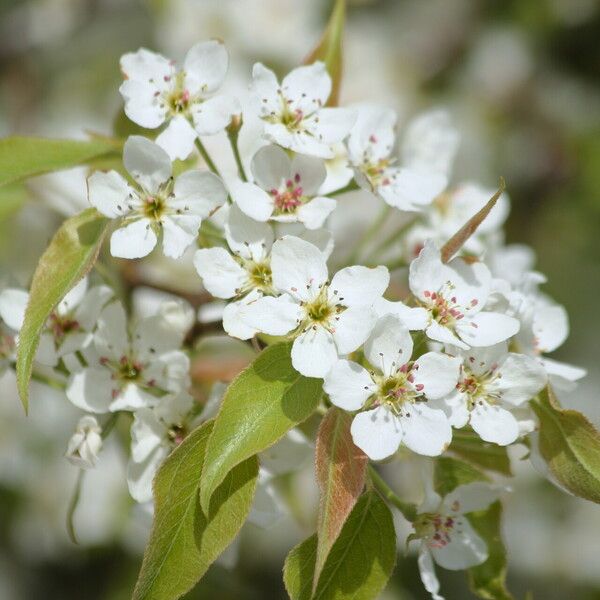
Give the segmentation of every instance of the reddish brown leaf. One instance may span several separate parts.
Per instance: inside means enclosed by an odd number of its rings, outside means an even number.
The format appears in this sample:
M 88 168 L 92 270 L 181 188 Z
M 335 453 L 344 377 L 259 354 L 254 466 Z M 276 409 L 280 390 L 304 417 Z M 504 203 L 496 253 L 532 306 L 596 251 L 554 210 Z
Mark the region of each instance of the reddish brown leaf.
M 459 231 L 452 236 L 441 249 L 441 257 L 443 262 L 446 263 L 459 251 L 466 241 L 470 238 L 490 212 L 505 189 L 505 183 L 503 178 L 501 178 L 498 190 L 486 204 L 483 208 L 474 215 L 461 227 Z
M 336 408 L 331 408 L 322 420 L 317 436 L 315 458 L 316 476 L 320 491 L 320 501 L 317 531 L 318 539 L 314 581 L 318 581 L 319 575 L 325 563 L 326 559 L 348 516 L 352 510 L 364 487 L 368 457 L 353 443 L 350 431 L 352 416 Z

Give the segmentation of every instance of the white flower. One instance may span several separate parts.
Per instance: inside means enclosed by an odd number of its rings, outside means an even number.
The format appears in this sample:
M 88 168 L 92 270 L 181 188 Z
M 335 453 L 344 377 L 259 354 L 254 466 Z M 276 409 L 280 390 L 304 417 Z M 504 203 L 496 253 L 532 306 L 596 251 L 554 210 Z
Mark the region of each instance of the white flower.
M 21 328 L 23 323 L 25 312 L 29 297 L 28 293 L 22 290 L 12 288 L 8 288 L 0 292 L 0 377 L 15 359 L 16 343 L 17 335 Z
M 88 366 L 70 377 L 66 392 L 70 401 L 78 407 L 93 413 L 103 413 L 108 411 L 131 410 L 156 405 L 164 393 L 178 393 L 189 385 L 189 359 L 179 348 L 182 342 L 183 334 L 172 327 L 159 315 L 144 319 L 137 323 L 129 336 L 124 308 L 117 301 L 106 306 L 99 317 L 97 330 L 94 336 L 95 356 L 88 356 Z
M 355 117 L 351 110 L 339 108 L 323 108 L 331 92 L 331 79 L 323 62 L 316 62 L 310 65 L 298 67 L 289 73 L 279 85 L 275 74 L 260 63 L 254 65 L 251 92 L 260 117 L 264 122 L 264 134 L 266 138 L 284 147 L 300 153 L 325 158 L 331 158 L 335 155 L 331 146 L 345 139 L 353 124 Z
M 293 367 L 307 377 L 324 377 L 337 360 L 338 356 L 347 354 L 357 349 L 368 337 L 376 321 L 376 314 L 372 307 L 375 301 L 382 296 L 389 283 L 389 273 L 386 267 L 367 268 L 362 266 L 353 266 L 342 269 L 329 281 L 325 257 L 317 247 L 297 237 L 285 236 L 274 243 L 271 254 L 272 281 L 274 288 L 282 294 L 277 297 L 263 297 L 248 305 L 244 318 L 248 325 L 270 335 L 283 335 L 292 332 L 295 338 L 291 352 Z
M 121 218 L 122 225 L 112 234 L 110 246 L 112 256 L 124 258 L 139 258 L 148 255 L 155 246 L 161 233 L 164 254 L 172 258 L 179 258 L 196 237 L 202 221 L 226 201 L 227 193 L 220 179 L 212 173 L 195 170 L 186 171 L 175 180 L 172 176 L 172 167 L 170 158 L 158 145 L 140 136 L 130 136 L 125 144 L 123 156 L 124 166 L 137 184 L 133 187 L 117 171 L 95 172 L 88 180 L 89 202 L 108 218 Z
M 455 390 L 444 400 L 450 410 L 450 421 L 453 426 L 459 428 L 469 423 L 483 440 L 501 445 L 512 444 L 520 435 L 519 423 L 511 411 L 534 397 L 545 386 L 547 379 L 544 369 L 534 358 L 520 354 L 508 352 L 506 342 L 494 346 L 466 351 L 462 352 L 463 361 L 459 380 Z
M 185 438 L 189 431 L 187 420 L 193 404 L 193 398 L 186 392 L 182 392 L 174 396 L 168 395 L 162 398 L 156 406 L 152 408 L 142 407 L 135 411 L 134 418 L 131 428 L 131 455 L 127 471 L 127 480 L 130 493 L 133 498 L 140 503 L 152 500 L 152 482 L 159 467 L 171 451 Z
M 185 58 L 182 69 L 178 69 L 174 62 L 158 54 L 142 48 L 136 52 L 123 55 L 120 62 L 125 79 L 119 90 L 125 102 L 125 112 L 130 119 L 142 127 L 154 129 L 168 122 L 167 128 L 157 137 L 157 143 L 173 158 L 186 159 L 193 150 L 194 142 L 198 135 L 213 135 L 224 129 L 238 110 L 237 102 L 227 96 L 214 96 L 224 81 L 228 66 L 228 54 L 223 44 L 214 40 L 196 44 L 190 49 Z
M 266 221 L 270 219 L 282 222 L 301 222 L 309 229 L 319 229 L 336 205 L 336 200 L 319 195 L 319 189 L 325 180 L 327 173 L 323 159 L 296 154 L 292 160 L 283 149 L 273 144 L 260 149 L 253 157 L 251 167 L 254 183 L 238 181 L 230 183 L 229 188 L 232 198 L 243 212 L 257 221 Z
M 65 456 L 74 465 L 82 469 L 90 469 L 95 467 L 99 452 L 102 446 L 101 428 L 98 424 L 96 418 L 90 415 L 86 415 L 79 420 L 75 433 L 69 440 Z
M 367 104 L 359 109 L 356 125 L 352 129 L 347 145 L 350 162 L 354 167 L 356 180 L 360 186 L 380 196 L 391 206 L 407 211 L 423 211 L 447 186 L 450 167 L 458 144 L 458 135 L 450 123 L 448 115 L 442 111 L 435 111 L 421 115 L 410 123 L 403 142 L 400 165 L 394 155 L 396 115 L 393 110 Z
M 492 290 L 492 278 L 488 267 L 480 262 L 468 263 L 460 258 L 455 258 L 447 264 L 442 263 L 440 251 L 433 242 L 427 242 L 420 254 L 410 265 L 409 276 L 409 286 L 417 301 L 428 312 L 428 323 L 425 330 L 428 337 L 435 341 L 454 345 L 462 349 L 468 349 L 472 346 L 479 347 L 494 345 L 515 335 L 519 329 L 519 321 L 513 317 L 501 313 L 483 310 Z
M 450 443 L 452 435 L 448 418 L 442 409 L 429 407 L 428 401 L 441 398 L 449 393 L 456 385 L 460 363 L 458 359 L 437 352 L 428 352 L 412 362 L 413 341 L 407 328 L 396 316 L 389 315 L 379 320 L 364 347 L 365 356 L 373 370 L 369 371 L 358 364 L 347 360 L 339 360 L 325 377 L 324 390 L 329 396 L 333 404 L 349 411 L 361 411 L 355 416 L 351 426 L 351 432 L 355 444 L 374 460 L 381 460 L 395 454 L 401 442 L 418 454 L 433 456 L 441 454 Z
M 474 482 L 457 487 L 443 498 L 431 490 L 427 490 L 426 497 L 413 524 L 415 531 L 409 539 L 421 539 L 418 558 L 419 571 L 425 588 L 432 596 L 434 600 L 444 600 L 439 594 L 440 585 L 434 570 L 434 561 L 439 565 L 450 570 L 464 570 L 483 563 L 488 559 L 488 549 L 486 543 L 473 528 L 465 514 L 485 509 L 498 498 L 499 489 L 483 482 Z

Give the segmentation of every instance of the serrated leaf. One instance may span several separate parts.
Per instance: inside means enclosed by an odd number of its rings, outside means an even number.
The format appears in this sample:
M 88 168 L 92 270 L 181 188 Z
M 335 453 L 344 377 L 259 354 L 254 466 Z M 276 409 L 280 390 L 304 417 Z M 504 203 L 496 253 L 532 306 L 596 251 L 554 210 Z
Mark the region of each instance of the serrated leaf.
M 258 471 L 257 457 L 252 457 L 240 464 L 229 473 L 212 497 L 207 516 L 202 512 L 199 501 L 200 474 L 203 466 L 206 447 L 213 423 L 207 422 L 189 435 L 165 461 L 159 470 L 154 482 L 155 513 L 153 526 L 132 600 L 174 600 L 189 591 L 200 579 L 208 568 L 234 539 L 250 511 L 255 489 Z
M 385 586 L 393 570 L 396 559 L 396 538 L 392 516 L 390 511 L 377 492 L 371 491 L 362 495 L 352 510 L 328 556 L 318 581 L 315 592 L 310 596 L 310 592 L 316 554 L 316 538 L 313 536 L 292 550 L 286 561 L 284 569 L 284 583 L 292 600 L 373 600 L 378 596 Z
M 339 99 L 339 94 L 341 83 L 343 63 L 342 41 L 345 23 L 346 4 L 345 0 L 335 0 L 333 10 L 324 33 L 318 44 L 304 61 L 304 64 L 310 64 L 320 60 L 325 63 L 328 72 L 332 80 L 332 90 L 327 103 L 328 106 L 337 106 Z
M 600 434 L 585 416 L 578 411 L 561 408 L 550 387 L 548 387 L 531 404 L 540 422 L 539 439 L 540 452 L 554 476 L 564 487 L 574 494 L 593 502 L 600 503 Z
M 320 499 L 317 530 L 318 540 L 315 568 L 315 580 L 319 577 L 331 548 L 338 537 L 347 518 L 364 488 L 368 457 L 353 443 L 350 428 L 353 419 L 352 415 L 332 406 L 324 417 L 319 428 L 316 440 L 315 461 L 316 477 L 320 492 Z
M 40 334 L 47 319 L 56 306 L 69 291 L 92 267 L 96 259 L 109 221 L 94 209 L 90 208 L 64 222 L 54 236 L 36 267 L 31 286 L 28 304 L 22 328 L 19 334 L 16 365 L 18 390 L 26 412 L 28 408 L 28 391 L 34 358 L 38 346 Z
M 488 559 L 482 564 L 468 569 L 469 586 L 475 595 L 486 600 L 512 600 L 513 597 L 506 588 L 507 557 L 500 530 L 502 511 L 501 502 L 494 502 L 487 510 L 469 514 L 468 518 L 473 527 L 480 536 L 486 542 L 488 550 Z
M 449 448 L 450 452 L 478 467 L 488 470 L 496 472 L 505 476 L 512 476 L 510 460 L 507 453 L 506 447 L 484 441 L 474 432 L 467 430 L 456 430 L 453 434 L 452 442 Z
M 479 226 L 488 215 L 505 189 L 505 180 L 501 178 L 498 190 L 486 204 L 486 205 L 474 215 L 447 241 L 441 249 L 441 256 L 442 262 L 446 263 L 461 249 L 464 244 L 475 232 Z
M 52 171 L 67 169 L 90 161 L 94 159 L 112 154 L 120 155 L 121 151 L 119 144 L 112 140 L 104 139 L 94 139 L 86 141 L 22 137 L 17 137 L 0 138 L 0 185 L 18 181 L 33 176 Z
M 271 446 L 291 429 L 310 416 L 317 406 L 322 394 L 322 380 L 304 377 L 293 368 L 290 355 L 292 344 L 284 343 L 268 347 L 231 383 L 225 394 L 207 447 L 206 462 L 202 477 L 201 504 L 206 508 L 213 492 L 232 468 L 249 457 Z

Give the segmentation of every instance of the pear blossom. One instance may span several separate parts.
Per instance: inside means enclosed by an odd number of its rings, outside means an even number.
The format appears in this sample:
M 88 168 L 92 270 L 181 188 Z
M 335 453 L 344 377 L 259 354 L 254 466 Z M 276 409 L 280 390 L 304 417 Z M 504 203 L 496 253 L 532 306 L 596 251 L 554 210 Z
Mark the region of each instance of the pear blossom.
M 266 221 L 270 219 L 282 222 L 301 222 L 309 229 L 321 228 L 328 215 L 335 209 L 336 201 L 319 194 L 319 189 L 325 181 L 327 173 L 324 161 L 318 158 L 296 154 L 292 160 L 283 149 L 272 144 L 259 149 L 252 159 L 251 166 L 252 175 L 255 183 L 238 181 L 231 182 L 228 187 L 232 198 L 243 212 L 257 221 Z
M 298 67 L 290 72 L 283 80 L 280 85 L 274 73 L 259 62 L 254 65 L 252 74 L 253 80 L 250 89 L 253 101 L 260 117 L 264 123 L 264 136 L 269 140 L 299 153 L 330 159 L 334 156 L 333 145 L 342 141 L 348 134 L 354 122 L 355 114 L 349 109 L 324 107 L 331 93 L 332 83 L 324 63 L 318 61 L 310 65 Z
M 22 290 L 13 288 L 7 288 L 0 292 L 0 377 L 15 359 L 16 347 L 16 339 L 23 323 L 25 312 L 29 297 L 28 293 Z
M 373 460 L 382 460 L 394 454 L 402 443 L 418 454 L 433 456 L 441 454 L 450 443 L 452 435 L 449 420 L 442 409 L 431 406 L 430 401 L 440 399 L 449 393 L 457 383 L 460 363 L 458 359 L 441 353 L 429 352 L 421 356 L 416 361 L 411 360 L 413 349 L 413 342 L 407 327 L 394 315 L 387 315 L 378 321 L 372 333 L 364 345 L 365 356 L 370 365 L 371 371 L 354 362 L 342 359 L 337 362 L 325 377 L 324 389 L 333 404 L 347 411 L 361 411 L 354 417 L 351 427 L 351 433 L 355 444 Z
M 427 323 L 425 331 L 430 339 L 464 349 L 494 345 L 511 337 L 518 332 L 520 325 L 518 320 L 511 316 L 484 309 L 492 290 L 492 276 L 487 266 L 480 262 L 469 263 L 459 257 L 453 259 L 447 264 L 442 263 L 440 251 L 433 242 L 428 241 L 418 257 L 411 262 L 409 272 L 409 284 L 416 301 L 427 313 Z
M 183 441 L 190 429 L 188 421 L 193 404 L 193 399 L 185 390 L 175 395 L 167 395 L 159 399 L 158 403 L 152 407 L 140 407 L 134 413 L 134 418 L 131 428 L 131 455 L 127 471 L 127 482 L 131 496 L 139 503 L 152 501 L 152 483 L 157 470 L 161 464 L 171 451 Z
M 389 283 L 389 273 L 386 267 L 367 268 L 362 266 L 351 266 L 338 271 L 329 281 L 326 261 L 321 251 L 311 243 L 294 236 L 285 236 L 274 243 L 271 254 L 272 283 L 279 296 L 264 296 L 249 304 L 243 319 L 250 326 L 270 335 L 283 335 L 291 333 L 294 338 L 291 354 L 293 367 L 304 375 L 310 377 L 324 377 L 340 356 L 356 350 L 369 336 L 377 317 L 372 305 L 382 295 Z
M 166 123 L 167 127 L 157 137 L 156 143 L 167 152 L 171 159 L 186 159 L 193 150 L 195 140 L 200 135 L 213 135 L 223 130 L 229 123 L 233 114 L 240 111 L 237 102 L 232 98 L 222 95 L 215 95 L 223 83 L 228 67 L 228 54 L 223 44 L 215 40 L 195 44 L 186 55 L 181 69 L 172 61 L 161 55 L 143 48 L 134 53 L 122 55 L 120 63 L 125 79 L 119 90 L 125 102 L 125 112 L 130 119 L 142 127 L 154 129 Z
M 520 431 L 519 423 L 512 411 L 534 397 L 547 384 L 547 377 L 544 369 L 534 358 L 521 354 L 509 352 L 506 341 L 494 346 L 483 348 L 475 348 L 461 353 L 463 359 L 459 380 L 454 391 L 444 399 L 450 413 L 450 421 L 453 427 L 461 428 L 468 423 L 483 440 L 505 446 L 512 443 L 519 437 Z
M 458 134 L 451 125 L 448 115 L 443 111 L 434 111 L 418 116 L 409 125 L 403 142 L 400 163 L 395 156 L 395 129 L 397 117 L 394 111 L 374 105 L 366 105 L 359 108 L 357 120 L 347 141 L 350 164 L 354 167 L 356 181 L 361 187 L 378 195 L 389 205 L 405 211 L 423 211 L 447 187 L 450 168 L 458 145 Z
M 70 463 L 82 469 L 90 469 L 95 467 L 102 444 L 102 430 L 94 416 L 88 415 L 84 415 L 79 421 L 75 432 L 69 440 L 65 456 Z
M 94 335 L 94 356 L 89 358 L 87 366 L 79 371 L 71 374 L 66 391 L 67 397 L 76 406 L 91 413 L 101 413 L 123 410 L 133 410 L 156 405 L 164 394 L 177 394 L 189 386 L 189 357 L 179 349 L 183 340 L 183 333 L 176 330 L 160 315 L 145 318 L 136 323 L 129 334 L 124 308 L 120 303 L 114 302 L 107 305 L 99 316 L 97 329 Z
M 432 596 L 433 600 L 445 600 L 439 593 L 440 585 L 435 573 L 434 562 L 448 570 L 464 570 L 486 562 L 489 555 L 487 545 L 471 525 L 466 515 L 472 512 L 483 510 L 498 499 L 500 489 L 484 482 L 473 482 L 456 487 L 443 498 L 432 490 L 427 488 L 425 500 L 419 508 L 417 516 L 413 524 L 415 532 L 411 534 L 408 541 L 419 540 L 418 563 L 421 578 L 425 588 Z
M 110 247 L 112 256 L 124 258 L 139 258 L 148 255 L 154 248 L 161 233 L 164 255 L 178 259 L 196 238 L 201 222 L 226 201 L 227 193 L 220 179 L 213 173 L 190 169 L 175 179 L 172 175 L 171 160 L 165 151 L 152 141 L 140 136 L 132 136 L 124 143 L 123 164 L 137 185 L 131 186 L 125 178 L 115 171 L 95 172 L 88 180 L 89 202 L 107 217 L 120 220 L 120 226 L 111 236 Z

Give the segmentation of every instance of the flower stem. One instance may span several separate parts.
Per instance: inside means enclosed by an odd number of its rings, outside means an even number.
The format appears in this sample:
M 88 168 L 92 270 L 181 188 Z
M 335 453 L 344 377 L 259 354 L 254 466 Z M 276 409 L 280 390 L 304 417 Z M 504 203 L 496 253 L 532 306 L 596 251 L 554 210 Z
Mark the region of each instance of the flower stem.
M 353 179 L 347 185 L 343 187 L 333 191 L 326 194 L 327 196 L 332 197 L 346 193 L 352 191 L 360 189 L 358 185 Z
M 370 255 L 370 258 L 375 258 L 379 255 L 391 245 L 400 238 L 400 236 L 404 233 L 414 225 L 418 218 L 419 217 L 414 217 L 416 218 L 410 219 L 401 225 L 381 241 L 373 250 Z
M 238 140 L 239 128 L 233 129 L 228 129 L 228 137 L 232 151 L 237 167 L 240 178 L 246 183 L 247 179 L 239 151 Z
M 195 141 L 195 144 L 200 154 L 208 167 L 212 172 L 220 177 L 220 173 L 218 169 L 210 156 L 208 152 L 202 143 L 198 136 Z
M 350 254 L 347 258 L 345 262 L 350 265 L 355 263 L 360 257 L 362 251 L 375 236 L 378 232 L 383 224 L 391 213 L 391 207 L 386 204 L 382 209 L 380 213 L 367 229 Z
M 66 522 L 67 533 L 71 541 L 75 544 L 79 543 L 76 536 L 74 521 L 74 515 L 79 502 L 83 480 L 85 472 L 83 469 L 79 469 L 73 492 L 67 509 Z
M 370 478 L 374 486 L 382 496 L 399 509 L 402 514 L 407 520 L 411 522 L 415 519 L 417 512 L 416 506 L 414 504 L 405 502 L 399 498 L 372 465 L 369 465 L 368 470 Z

